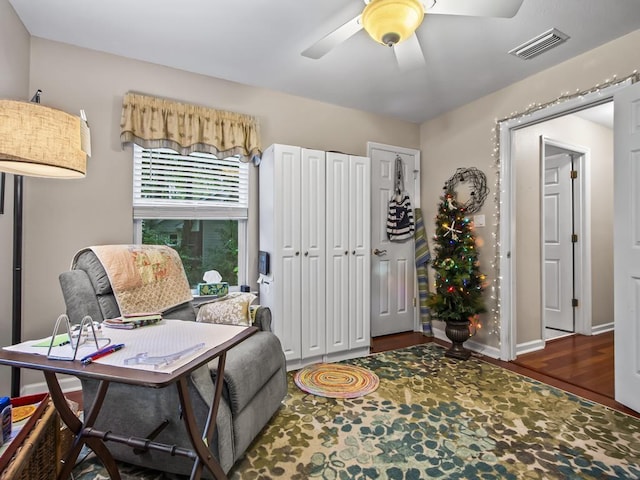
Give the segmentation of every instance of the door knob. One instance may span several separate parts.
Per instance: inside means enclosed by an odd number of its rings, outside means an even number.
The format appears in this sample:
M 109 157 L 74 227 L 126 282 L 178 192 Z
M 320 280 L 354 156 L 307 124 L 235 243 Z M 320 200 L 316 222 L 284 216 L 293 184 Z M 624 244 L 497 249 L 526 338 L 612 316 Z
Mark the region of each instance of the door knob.
M 387 251 L 388 250 L 380 250 L 376 248 L 373 250 L 373 254 L 378 255 L 376 256 L 381 256 L 386 255 Z

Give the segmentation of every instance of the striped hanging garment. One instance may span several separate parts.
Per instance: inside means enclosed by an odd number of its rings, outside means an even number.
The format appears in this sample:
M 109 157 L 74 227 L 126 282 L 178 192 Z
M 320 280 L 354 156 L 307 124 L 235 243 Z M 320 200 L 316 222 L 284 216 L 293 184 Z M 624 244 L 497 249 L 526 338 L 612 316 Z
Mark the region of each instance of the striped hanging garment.
M 390 200 L 387 218 L 387 234 L 390 241 L 401 241 L 413 238 L 414 228 L 415 230 L 413 211 L 409 196 L 404 190 L 403 167 L 402 160 L 398 154 L 395 161 L 395 171 L 394 194 Z

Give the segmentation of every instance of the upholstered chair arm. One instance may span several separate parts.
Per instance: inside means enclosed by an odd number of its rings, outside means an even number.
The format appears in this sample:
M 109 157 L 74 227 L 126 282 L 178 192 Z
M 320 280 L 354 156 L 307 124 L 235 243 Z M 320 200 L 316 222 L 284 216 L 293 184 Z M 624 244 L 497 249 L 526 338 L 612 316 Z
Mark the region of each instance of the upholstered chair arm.
M 59 275 L 59 280 L 65 301 L 69 320 L 74 324 L 79 324 L 85 316 L 89 315 L 94 321 L 102 321 L 103 317 L 97 297 L 89 277 L 85 271 L 81 270 L 73 270 L 64 272 Z
M 257 305 L 257 310 L 255 316 L 254 326 L 258 327 L 261 331 L 270 332 L 272 331 L 271 327 L 272 319 L 271 311 L 269 307 Z
M 230 312 L 224 305 L 226 301 L 234 302 L 233 298 L 227 299 L 224 297 L 194 304 L 197 321 L 202 321 L 210 323 L 219 323 L 247 325 L 249 323 L 255 326 L 261 331 L 272 332 L 271 326 L 272 320 L 271 310 L 267 307 L 259 305 L 247 305 L 243 308 L 245 317 L 238 316 L 240 310 L 233 309 Z

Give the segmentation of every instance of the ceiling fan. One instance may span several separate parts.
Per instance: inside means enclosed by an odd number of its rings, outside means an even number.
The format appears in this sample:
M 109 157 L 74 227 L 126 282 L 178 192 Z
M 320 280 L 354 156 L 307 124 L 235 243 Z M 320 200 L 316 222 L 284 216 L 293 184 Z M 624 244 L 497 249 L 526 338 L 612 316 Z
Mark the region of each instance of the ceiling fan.
M 424 56 L 415 33 L 423 20 L 425 14 L 438 14 L 511 18 L 518 12 L 524 0 L 364 0 L 365 6 L 363 12 L 324 37 L 302 52 L 303 56 L 314 59 L 318 59 L 363 29 L 377 42 L 393 48 L 398 63 L 401 69 L 406 70 L 425 64 Z

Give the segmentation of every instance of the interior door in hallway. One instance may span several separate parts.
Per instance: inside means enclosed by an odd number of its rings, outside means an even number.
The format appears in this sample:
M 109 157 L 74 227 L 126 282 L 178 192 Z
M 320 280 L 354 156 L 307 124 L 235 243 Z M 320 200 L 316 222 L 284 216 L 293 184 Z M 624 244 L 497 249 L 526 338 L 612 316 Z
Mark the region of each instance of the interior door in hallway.
M 572 304 L 574 293 L 573 242 L 572 244 L 573 224 L 572 157 L 567 153 L 557 153 L 549 155 L 549 147 L 543 140 L 544 162 L 544 174 L 543 178 L 544 188 L 543 207 L 544 229 L 543 238 L 544 258 L 543 272 L 544 278 L 544 315 L 545 327 L 566 332 L 574 332 L 574 308 Z
M 614 95 L 614 120 L 615 124 L 614 145 L 614 275 L 615 288 L 614 292 L 615 354 L 615 400 L 635 410 L 640 412 L 640 83 L 635 83 Z
M 414 303 L 416 296 L 414 249 L 413 239 L 400 242 L 389 242 L 386 231 L 386 221 L 389 201 L 394 191 L 394 169 L 396 157 L 400 155 L 403 165 L 405 190 L 410 196 L 411 204 L 414 209 L 420 205 L 420 152 L 416 150 L 373 143 L 368 143 L 368 155 L 371 161 L 371 333 L 373 337 L 418 329 L 416 310 Z

